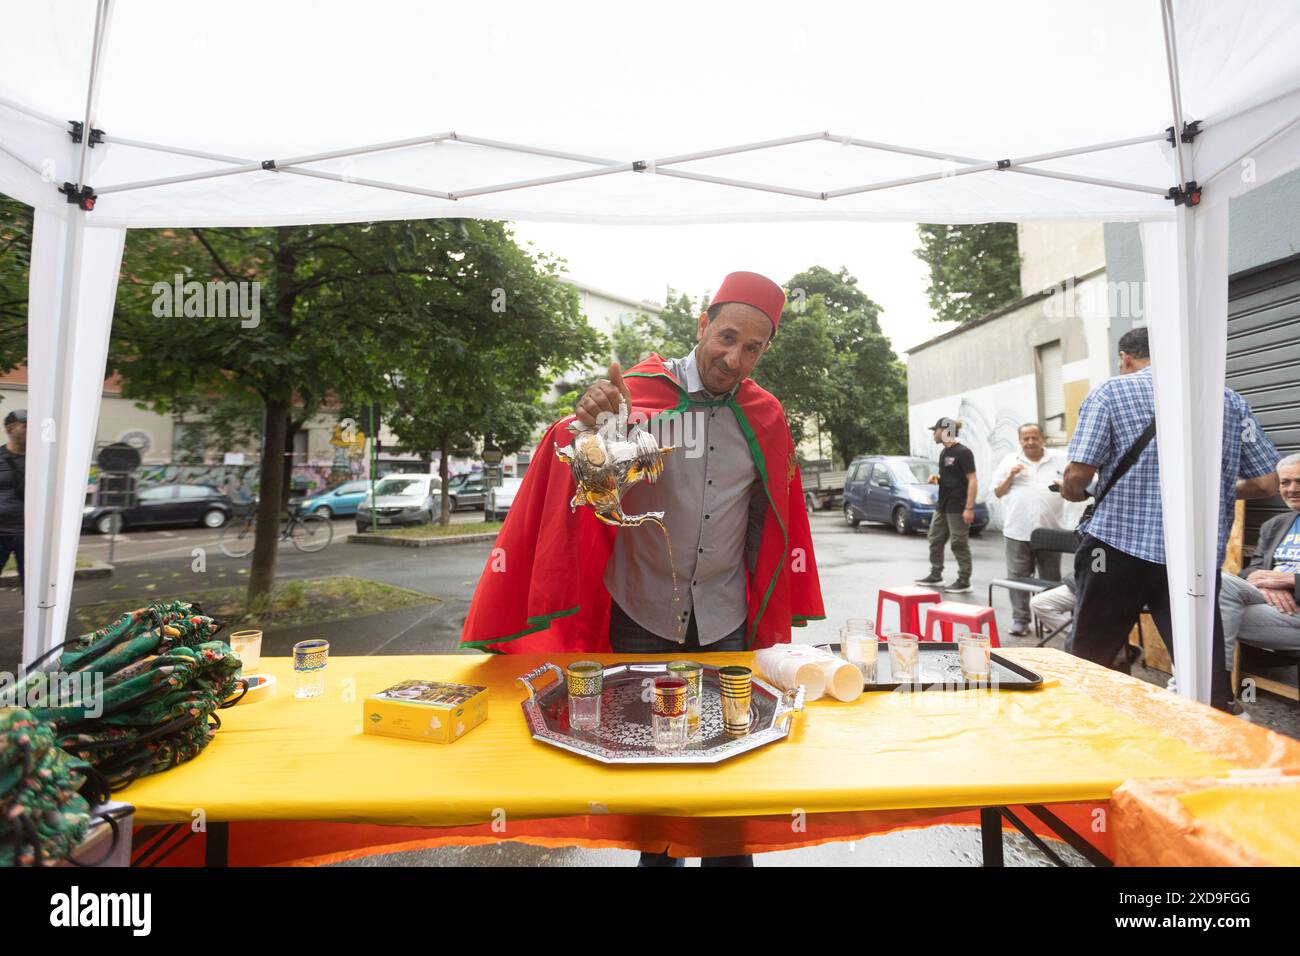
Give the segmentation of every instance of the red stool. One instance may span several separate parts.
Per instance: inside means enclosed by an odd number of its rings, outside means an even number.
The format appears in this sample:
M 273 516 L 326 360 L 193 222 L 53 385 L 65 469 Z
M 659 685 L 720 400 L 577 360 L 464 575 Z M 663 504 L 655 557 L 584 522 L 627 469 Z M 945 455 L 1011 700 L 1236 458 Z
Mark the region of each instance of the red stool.
M 924 587 L 906 586 L 897 586 L 879 589 L 876 616 L 876 624 L 877 634 L 883 638 L 885 632 L 882 625 L 883 617 L 883 606 L 886 599 L 898 605 L 900 620 L 899 630 L 903 633 L 920 635 L 920 605 L 930 603 L 941 602 L 941 595 L 936 591 Z
M 941 602 L 927 609 L 926 618 L 926 632 L 922 640 L 934 641 L 935 624 L 939 625 L 943 641 L 949 642 L 953 641 L 953 625 L 959 623 L 966 624 L 972 633 L 981 633 L 987 624 L 991 647 L 1000 647 L 999 635 L 994 610 L 990 607 L 957 602 Z

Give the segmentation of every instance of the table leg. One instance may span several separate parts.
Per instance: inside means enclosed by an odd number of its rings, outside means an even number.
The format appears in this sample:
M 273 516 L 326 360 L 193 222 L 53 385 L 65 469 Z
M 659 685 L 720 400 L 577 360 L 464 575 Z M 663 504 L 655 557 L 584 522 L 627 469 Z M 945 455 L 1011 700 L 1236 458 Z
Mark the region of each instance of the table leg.
M 1002 820 L 1001 807 L 988 807 L 980 809 L 981 834 L 983 861 L 983 867 L 1004 867 L 1003 843 L 1002 838 Z
M 209 823 L 207 828 L 205 846 L 205 865 L 209 867 L 228 867 L 229 833 L 229 824 L 225 822 Z

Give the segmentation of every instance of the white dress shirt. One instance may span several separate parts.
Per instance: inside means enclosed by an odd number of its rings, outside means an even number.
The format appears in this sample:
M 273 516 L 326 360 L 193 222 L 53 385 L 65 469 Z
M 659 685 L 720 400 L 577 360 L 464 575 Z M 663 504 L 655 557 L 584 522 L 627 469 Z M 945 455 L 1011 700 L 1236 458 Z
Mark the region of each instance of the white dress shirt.
M 1032 462 L 1021 450 L 1006 456 L 996 469 L 993 478 L 993 489 L 1000 486 L 1014 465 L 1021 464 L 1022 470 L 1015 476 L 1007 493 L 999 499 L 1003 503 L 1004 519 L 1003 537 L 1021 541 L 1028 541 L 1033 530 L 1040 528 L 1067 528 L 1065 502 L 1058 492 L 1050 491 L 1047 486 L 1062 479 L 1067 460 L 1062 449 L 1046 448 L 1038 462 Z

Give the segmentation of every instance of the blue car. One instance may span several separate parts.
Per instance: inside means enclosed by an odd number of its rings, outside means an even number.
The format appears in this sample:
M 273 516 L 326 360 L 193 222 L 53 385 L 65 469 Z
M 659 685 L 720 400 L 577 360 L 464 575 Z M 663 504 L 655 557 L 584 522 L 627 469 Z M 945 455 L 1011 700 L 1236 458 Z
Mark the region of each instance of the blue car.
M 317 514 L 327 517 L 355 516 L 359 505 L 365 498 L 370 486 L 368 480 L 354 480 L 339 485 L 302 500 L 298 505 L 298 514 Z
M 936 461 L 906 456 L 865 456 L 855 459 L 850 465 L 845 480 L 843 512 L 847 523 L 855 528 L 863 521 L 889 524 L 900 534 L 927 531 L 934 512 L 938 491 L 937 485 L 929 484 L 930 477 L 939 473 Z M 976 502 L 970 533 L 977 536 L 989 523 L 989 510 L 981 500 Z

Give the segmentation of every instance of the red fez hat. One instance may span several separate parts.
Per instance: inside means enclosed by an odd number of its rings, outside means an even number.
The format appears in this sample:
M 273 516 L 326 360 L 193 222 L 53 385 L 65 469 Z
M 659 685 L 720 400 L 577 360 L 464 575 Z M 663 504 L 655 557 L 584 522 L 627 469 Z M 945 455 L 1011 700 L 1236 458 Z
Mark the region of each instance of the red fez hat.
M 726 276 L 717 292 L 712 299 L 710 307 L 733 302 L 747 304 L 763 312 L 771 321 L 775 333 L 786 300 L 784 292 L 775 282 L 757 273 L 740 271 L 731 273 Z

